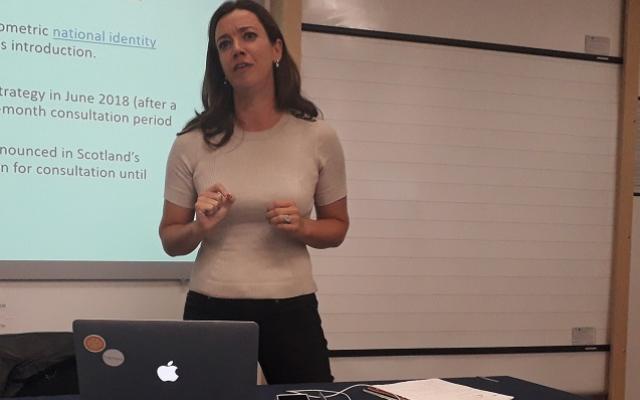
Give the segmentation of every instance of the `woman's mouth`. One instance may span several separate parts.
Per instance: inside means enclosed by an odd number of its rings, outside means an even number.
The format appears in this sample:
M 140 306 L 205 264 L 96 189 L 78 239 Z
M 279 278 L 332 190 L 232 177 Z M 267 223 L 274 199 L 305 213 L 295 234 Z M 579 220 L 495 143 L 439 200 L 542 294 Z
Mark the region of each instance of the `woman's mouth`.
M 249 67 L 253 65 L 249 63 L 239 63 L 234 66 L 233 70 L 236 71 L 248 68 Z

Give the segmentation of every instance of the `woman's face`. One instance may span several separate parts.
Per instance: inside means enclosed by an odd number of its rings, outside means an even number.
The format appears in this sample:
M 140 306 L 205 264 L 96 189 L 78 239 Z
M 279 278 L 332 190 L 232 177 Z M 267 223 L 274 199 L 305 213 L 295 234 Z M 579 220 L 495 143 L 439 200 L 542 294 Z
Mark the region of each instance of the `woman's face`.
M 273 78 L 272 65 L 276 60 L 280 60 L 282 53 L 282 42 L 278 39 L 273 45 L 270 41 L 264 28 L 256 16 L 250 11 L 238 9 L 226 15 L 219 20 L 215 31 L 215 44 L 218 50 L 221 65 L 226 78 L 236 91 L 242 91 L 259 88 L 268 85 L 273 85 Z

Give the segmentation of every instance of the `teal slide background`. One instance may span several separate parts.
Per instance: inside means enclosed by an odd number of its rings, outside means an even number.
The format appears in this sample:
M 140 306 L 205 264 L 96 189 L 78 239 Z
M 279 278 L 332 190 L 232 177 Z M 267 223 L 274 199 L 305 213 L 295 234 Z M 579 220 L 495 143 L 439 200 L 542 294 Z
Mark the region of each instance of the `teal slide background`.
M 121 114 L 172 118 L 172 126 L 136 126 L 120 123 L 23 116 L 0 112 L 0 146 L 15 147 L 82 149 L 118 153 L 134 152 L 140 156 L 140 163 L 131 163 L 69 159 L 0 155 L 0 164 L 9 169 L 0 174 L 0 260 L 166 261 L 171 259 L 162 250 L 157 231 L 163 200 L 164 172 L 167 154 L 176 134 L 197 109 L 201 109 L 200 90 L 204 69 L 209 18 L 221 1 L 209 0 L 112 0 L 100 2 L 77 0 L 2 0 L 0 23 L 5 24 L 41 26 L 49 28 L 49 36 L 0 32 L 0 38 L 9 48 L 0 51 L 0 87 L 59 92 L 64 96 L 67 91 L 96 95 L 100 93 L 133 97 L 146 97 L 176 103 L 176 110 L 159 110 L 54 101 L 47 99 L 40 103 L 20 98 L 0 97 L 0 106 L 26 107 L 41 106 L 47 109 L 106 111 Z M 146 179 L 119 179 L 66 176 L 45 176 L 34 173 L 16 174 L 13 168 L 15 162 L 21 165 L 58 167 L 79 165 L 85 168 L 97 167 L 118 171 L 147 169 Z M 73 29 L 90 32 L 119 32 L 129 36 L 144 35 L 157 41 L 155 49 L 55 40 L 52 28 Z M 96 58 L 85 58 L 11 51 L 11 42 L 75 47 L 90 51 Z M 193 259 L 194 255 L 176 259 L 183 261 Z

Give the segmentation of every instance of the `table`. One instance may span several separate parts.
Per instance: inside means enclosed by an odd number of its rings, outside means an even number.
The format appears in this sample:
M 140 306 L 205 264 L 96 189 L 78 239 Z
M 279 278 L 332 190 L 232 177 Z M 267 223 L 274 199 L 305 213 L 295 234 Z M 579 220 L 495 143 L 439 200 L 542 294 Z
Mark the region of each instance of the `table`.
M 447 381 L 483 390 L 514 396 L 515 400 L 586 400 L 586 398 L 512 377 L 506 376 L 494 376 L 486 377 L 444 378 Z M 337 391 L 350 386 L 359 382 L 352 382 L 348 383 L 340 382 L 342 383 L 324 384 L 282 385 L 268 385 L 259 387 L 257 400 L 274 400 L 276 394 L 283 393 L 287 390 L 304 389 L 324 389 Z M 346 393 L 354 400 L 379 400 L 379 398 L 366 393 L 362 392 L 361 388 L 355 388 Z M 331 398 L 337 400 L 346 399 L 343 395 Z
M 516 400 L 586 400 L 586 398 L 509 376 L 493 376 L 485 377 L 445 378 L 447 381 L 480 389 L 499 393 L 514 396 Z M 322 389 L 338 391 L 360 382 L 340 382 L 338 383 L 283 385 L 264 385 L 258 386 L 256 400 L 274 400 L 277 393 L 283 393 L 287 390 L 306 389 Z M 352 400 L 375 400 L 380 398 L 362 392 L 361 388 L 353 388 L 347 392 Z M 55 396 L 31 398 L 24 397 L 20 400 L 81 400 L 79 395 L 67 395 L 65 396 Z M 338 400 L 345 397 L 333 397 L 333 399 Z M 379 383 L 390 383 L 388 382 L 375 382 Z

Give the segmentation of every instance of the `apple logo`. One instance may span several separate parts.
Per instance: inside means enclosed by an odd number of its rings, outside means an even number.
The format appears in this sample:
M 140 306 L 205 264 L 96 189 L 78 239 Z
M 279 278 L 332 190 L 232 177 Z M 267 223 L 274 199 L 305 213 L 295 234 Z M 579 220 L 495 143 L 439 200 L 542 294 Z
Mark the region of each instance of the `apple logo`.
M 174 382 L 180 377 L 176 374 L 177 366 L 173 365 L 173 361 L 169 361 L 166 365 L 162 365 L 158 367 L 157 372 L 158 377 L 164 382 Z

